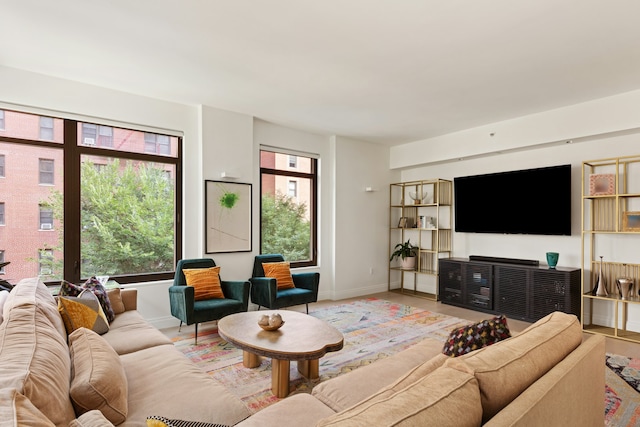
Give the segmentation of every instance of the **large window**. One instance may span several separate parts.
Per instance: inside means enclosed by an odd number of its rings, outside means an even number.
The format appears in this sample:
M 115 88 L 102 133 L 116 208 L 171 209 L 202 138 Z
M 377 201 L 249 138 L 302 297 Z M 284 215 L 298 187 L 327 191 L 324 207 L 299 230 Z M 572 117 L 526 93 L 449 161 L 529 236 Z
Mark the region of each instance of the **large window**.
M 21 242 L 4 248 L 6 258 L 11 261 L 7 274 L 15 281 L 40 274 L 47 283 L 63 279 L 77 283 L 93 275 L 108 275 L 121 283 L 172 279 L 176 260 L 182 257 L 180 216 L 181 206 L 181 139 L 175 136 L 159 134 L 153 138 L 163 143 L 162 154 L 145 152 L 145 135 L 156 135 L 148 132 L 65 119 L 50 119 L 11 111 L 6 114 L 7 132 L 0 134 L 0 151 L 7 159 L 7 177 L 0 181 L 0 194 L 10 202 L 11 223 L 0 229 L 0 242 Z M 54 141 L 42 141 L 42 131 L 51 123 L 55 124 Z
M 261 150 L 260 155 L 261 185 L 261 254 L 280 253 L 295 267 L 317 265 L 317 159 L 309 156 L 303 156 L 266 150 Z M 296 170 L 291 170 L 293 163 Z

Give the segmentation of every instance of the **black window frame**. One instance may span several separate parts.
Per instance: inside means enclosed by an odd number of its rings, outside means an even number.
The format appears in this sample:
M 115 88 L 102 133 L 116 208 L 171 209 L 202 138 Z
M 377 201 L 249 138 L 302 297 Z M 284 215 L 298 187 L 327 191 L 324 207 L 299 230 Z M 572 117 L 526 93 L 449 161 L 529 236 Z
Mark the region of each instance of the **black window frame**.
M 298 155 L 310 159 L 310 172 L 301 172 L 293 170 L 270 168 L 260 166 L 260 243 L 259 250 L 262 254 L 262 213 L 263 175 L 270 175 L 308 179 L 311 181 L 311 192 L 310 196 L 311 204 L 310 216 L 311 228 L 311 246 L 310 251 L 311 255 L 311 259 L 303 261 L 290 261 L 291 268 L 308 267 L 313 267 L 318 266 L 318 158 L 310 155 Z M 260 153 L 262 151 L 285 155 L 291 155 L 285 150 L 279 151 L 275 149 L 260 148 Z M 287 158 L 287 166 L 289 163 Z
M 149 153 L 129 152 L 78 144 L 78 125 L 83 120 L 67 119 L 61 119 L 63 123 L 63 143 L 59 144 L 52 140 L 36 140 L 12 137 L 0 136 L 0 142 L 22 144 L 47 148 L 59 149 L 63 151 L 63 169 L 64 219 L 63 238 L 64 242 L 63 255 L 63 276 L 65 280 L 76 283 L 87 279 L 80 276 L 81 250 L 81 211 L 80 195 L 81 191 L 80 170 L 82 155 L 100 156 L 130 160 L 172 164 L 175 168 L 175 196 L 174 235 L 174 265 L 170 271 L 164 271 L 134 274 L 111 275 L 111 278 L 121 284 L 138 283 L 173 279 L 175 274 L 175 263 L 182 258 L 183 245 L 182 222 L 183 197 L 182 192 L 182 147 L 183 141 L 182 137 L 177 137 L 176 157 Z M 58 281 L 51 281 L 46 284 L 58 284 Z M 37 170 L 40 172 L 40 163 Z

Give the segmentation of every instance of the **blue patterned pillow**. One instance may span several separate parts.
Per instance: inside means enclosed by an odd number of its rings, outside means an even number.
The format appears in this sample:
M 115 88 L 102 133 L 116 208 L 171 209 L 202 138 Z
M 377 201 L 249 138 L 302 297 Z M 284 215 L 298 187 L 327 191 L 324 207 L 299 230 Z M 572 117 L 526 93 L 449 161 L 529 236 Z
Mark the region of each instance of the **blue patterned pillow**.
M 452 331 L 444 345 L 443 350 L 443 354 L 453 357 L 461 356 L 470 352 L 493 344 L 503 339 L 509 338 L 511 335 L 507 324 L 507 320 L 504 315 L 500 315 L 477 323 L 458 328 Z
M 116 318 L 105 288 L 94 276 L 89 279 L 82 285 L 78 285 L 62 280 L 62 281 L 59 293 L 60 296 L 71 296 L 75 297 L 79 296 L 82 291 L 87 290 L 91 291 L 97 298 L 109 323 L 110 323 Z

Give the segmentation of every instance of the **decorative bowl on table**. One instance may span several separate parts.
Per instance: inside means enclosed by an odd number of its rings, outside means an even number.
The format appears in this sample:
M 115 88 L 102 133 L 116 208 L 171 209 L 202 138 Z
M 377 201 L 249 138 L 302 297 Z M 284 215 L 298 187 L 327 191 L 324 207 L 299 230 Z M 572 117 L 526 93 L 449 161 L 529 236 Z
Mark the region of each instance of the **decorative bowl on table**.
M 268 331 L 274 331 L 279 329 L 285 323 L 284 321 L 278 325 L 272 325 L 274 326 L 267 325 L 263 325 L 259 324 L 259 325 L 263 330 Z
M 268 315 L 264 315 L 259 319 L 258 324 L 263 330 L 270 331 L 274 331 L 280 328 L 285 323 L 279 313 L 274 313 L 269 316 Z

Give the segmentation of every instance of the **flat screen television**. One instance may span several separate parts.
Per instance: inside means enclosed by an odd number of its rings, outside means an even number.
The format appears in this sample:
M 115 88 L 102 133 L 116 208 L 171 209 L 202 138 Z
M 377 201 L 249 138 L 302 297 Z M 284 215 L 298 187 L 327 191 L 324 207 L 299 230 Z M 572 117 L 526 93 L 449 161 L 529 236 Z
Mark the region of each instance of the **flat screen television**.
M 454 178 L 454 204 L 455 232 L 548 235 L 571 235 L 571 165 L 557 166 Z

